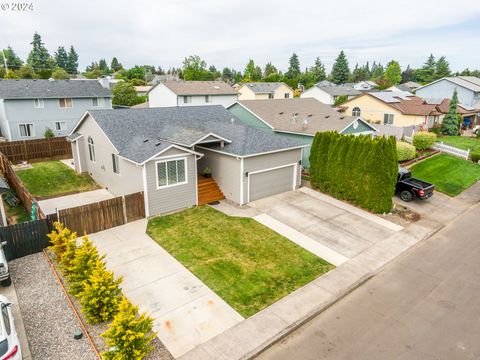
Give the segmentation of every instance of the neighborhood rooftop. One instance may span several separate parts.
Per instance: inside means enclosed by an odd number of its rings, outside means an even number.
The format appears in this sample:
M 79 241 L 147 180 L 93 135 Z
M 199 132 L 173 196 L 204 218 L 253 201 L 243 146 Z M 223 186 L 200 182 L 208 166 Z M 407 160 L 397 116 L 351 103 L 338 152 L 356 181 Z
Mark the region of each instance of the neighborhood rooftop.
M 105 88 L 96 80 L 68 80 L 24 79 L 0 79 L 0 99 L 23 99 L 46 98 L 77 98 L 100 97 L 112 97 L 111 90 Z
M 225 95 L 236 94 L 239 93 L 228 84 L 222 81 L 182 81 L 168 80 L 161 83 L 178 95 Z
M 174 107 L 139 109 L 105 110 L 94 110 L 89 112 L 118 151 L 120 155 L 137 163 L 142 163 L 173 144 L 188 147 L 211 134 L 218 136 L 226 140 L 224 146 L 210 144 L 209 148 L 234 155 L 245 156 L 289 148 L 300 147 L 300 143 L 270 134 L 243 124 L 222 106 L 218 105 L 206 106 Z M 71 140 L 79 135 L 74 133 L 70 135 Z
M 275 130 L 279 131 L 310 134 L 313 135 L 319 131 L 341 131 L 356 119 L 354 116 L 346 116 L 336 111 L 328 105 L 324 104 L 313 98 L 298 98 L 294 99 L 279 99 L 257 100 L 245 100 L 238 102 L 249 111 L 259 117 Z
M 250 82 L 248 83 L 244 83 L 245 87 L 246 86 L 255 93 L 260 94 L 269 94 L 274 93 L 274 92 L 279 86 L 284 85 L 286 85 L 282 82 Z
M 338 85 L 326 80 L 320 82 L 314 85 L 329 94 L 335 96 L 340 96 L 344 95 L 351 96 L 360 95 L 363 93 L 357 90 L 356 91 L 353 87 L 342 85 Z
M 473 76 L 457 76 L 455 77 L 447 77 L 440 79 L 428 84 L 421 87 L 421 88 L 425 88 L 444 79 L 454 83 L 458 85 L 471 90 L 475 92 L 480 92 L 480 78 Z

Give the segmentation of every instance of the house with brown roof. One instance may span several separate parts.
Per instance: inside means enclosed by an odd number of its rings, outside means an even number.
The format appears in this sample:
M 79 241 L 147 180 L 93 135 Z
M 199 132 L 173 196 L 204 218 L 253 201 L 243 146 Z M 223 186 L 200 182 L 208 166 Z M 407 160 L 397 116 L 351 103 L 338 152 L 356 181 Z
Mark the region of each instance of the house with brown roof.
M 147 92 L 149 105 L 151 107 L 191 106 L 208 105 L 221 105 L 226 107 L 237 101 L 238 96 L 238 92 L 228 84 L 222 81 L 184 81 L 168 80 L 157 84 Z
M 385 91 L 367 93 L 350 100 L 343 104 L 341 108 L 345 114 L 355 116 L 360 116 L 364 119 L 374 124 L 380 124 L 398 126 L 402 127 L 409 126 L 425 126 L 430 128 L 437 124 L 441 124 L 445 115 L 448 111 L 448 107 L 450 103 L 450 99 L 423 99 L 408 92 L 397 92 Z M 475 114 L 476 109 L 463 105 L 459 105 L 456 112 L 465 117 Z
M 302 158 L 302 166 L 308 169 L 309 165 L 310 146 L 315 135 L 317 132 L 334 131 L 344 134 L 374 134 L 376 128 L 358 116 L 347 116 L 336 111 L 331 107 L 313 98 L 298 98 L 294 99 L 241 100 L 228 107 L 228 110 L 243 122 L 252 127 L 260 130 L 303 143 L 309 146 L 304 148 Z

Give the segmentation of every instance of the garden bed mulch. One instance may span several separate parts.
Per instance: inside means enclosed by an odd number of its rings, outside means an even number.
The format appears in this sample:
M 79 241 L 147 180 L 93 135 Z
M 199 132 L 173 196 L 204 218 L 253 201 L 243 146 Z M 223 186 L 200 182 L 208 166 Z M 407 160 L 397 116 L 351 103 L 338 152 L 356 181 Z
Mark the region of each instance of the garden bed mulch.
M 417 222 L 422 217 L 417 213 L 411 210 L 406 207 L 394 202 L 394 206 L 390 213 L 382 215 L 383 214 L 375 214 L 381 217 L 398 225 L 405 226 L 413 222 Z
M 105 322 L 97 324 L 91 324 L 87 322 L 85 317 L 81 311 L 81 307 L 77 299 L 73 296 L 67 293 L 68 296 L 82 322 L 98 353 L 102 353 L 108 349 L 103 338 L 101 336 L 108 328 L 109 322 Z M 152 351 L 143 359 L 147 360 L 173 360 L 174 358 L 159 339 L 158 337 L 155 337 L 151 343 L 153 347 Z M 51 270 L 55 271 L 64 288 L 68 293 L 68 284 L 59 269 L 53 254 L 49 251 L 45 249 L 45 256 L 48 256 L 52 265 Z

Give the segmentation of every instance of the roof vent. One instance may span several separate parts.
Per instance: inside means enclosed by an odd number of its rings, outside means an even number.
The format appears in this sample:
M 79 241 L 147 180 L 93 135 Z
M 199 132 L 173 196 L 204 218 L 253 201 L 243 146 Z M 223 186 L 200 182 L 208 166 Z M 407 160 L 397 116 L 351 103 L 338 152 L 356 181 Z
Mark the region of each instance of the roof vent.
M 144 139 L 143 142 L 144 143 L 148 142 L 150 140 L 148 139 Z
M 162 144 L 161 142 L 158 142 L 154 145 L 157 146 L 158 146 Z
M 325 118 L 329 118 L 331 116 L 329 115 L 325 115 Z
M 314 115 L 312 114 L 308 114 L 308 117 L 312 117 Z
M 279 113 L 279 115 L 283 115 L 285 113 L 283 111 Z
M 339 119 L 342 120 L 346 117 L 343 116 L 340 116 Z
M 218 86 L 214 86 L 215 89 L 220 89 L 220 87 Z
M 48 81 L 51 82 L 56 81 L 52 78 L 49 78 Z
M 232 117 L 230 120 L 231 124 L 234 124 L 235 122 L 235 118 Z

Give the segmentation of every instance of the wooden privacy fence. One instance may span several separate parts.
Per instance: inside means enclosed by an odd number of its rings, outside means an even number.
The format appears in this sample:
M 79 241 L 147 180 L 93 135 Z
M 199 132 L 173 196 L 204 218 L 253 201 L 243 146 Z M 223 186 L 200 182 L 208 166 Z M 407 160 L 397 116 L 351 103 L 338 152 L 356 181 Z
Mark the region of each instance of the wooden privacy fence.
M 72 208 L 64 209 L 58 211 L 58 220 L 71 230 L 76 232 L 80 235 L 94 233 L 131 222 L 145 217 L 144 201 L 143 192 L 140 192 L 132 194 L 102 201 L 95 203 Z
M 53 228 L 51 219 L 46 218 L 33 221 L 30 221 L 3 227 L 0 227 L 0 240 L 8 243 L 4 247 L 5 255 L 8 261 L 35 253 L 40 252 L 45 248 L 49 246 L 49 239 L 47 236 Z
M 35 160 L 37 161 L 50 159 L 65 159 L 72 158 L 71 144 L 63 137 L 54 137 L 56 138 L 15 141 L 0 142 L 0 150 L 11 162 L 16 163 Z

